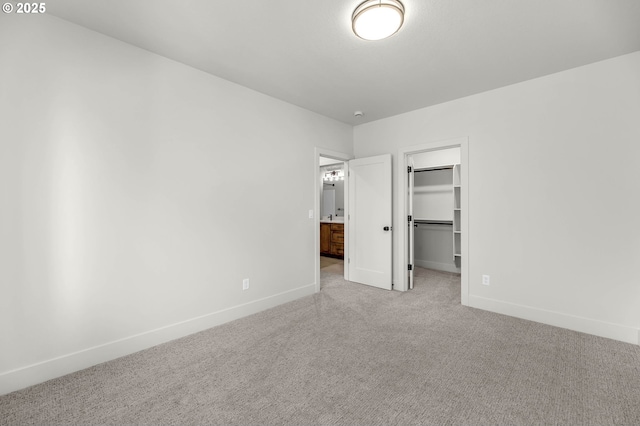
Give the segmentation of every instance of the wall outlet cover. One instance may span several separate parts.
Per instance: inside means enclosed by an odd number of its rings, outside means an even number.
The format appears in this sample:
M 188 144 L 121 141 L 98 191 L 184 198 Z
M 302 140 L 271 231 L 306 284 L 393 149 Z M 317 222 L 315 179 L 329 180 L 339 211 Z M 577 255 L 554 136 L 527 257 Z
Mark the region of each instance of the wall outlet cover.
M 243 286 L 243 290 L 248 290 L 249 288 L 249 279 L 247 278 L 248 279 L 243 279 L 243 283 L 242 281 Z
M 490 285 L 490 276 L 488 275 L 482 275 L 482 284 L 487 286 Z

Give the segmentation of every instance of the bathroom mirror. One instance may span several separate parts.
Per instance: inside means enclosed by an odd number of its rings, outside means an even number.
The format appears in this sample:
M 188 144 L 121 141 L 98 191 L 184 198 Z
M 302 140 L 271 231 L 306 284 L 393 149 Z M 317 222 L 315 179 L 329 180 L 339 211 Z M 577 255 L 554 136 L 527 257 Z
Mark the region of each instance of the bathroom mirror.
M 320 168 L 323 179 L 323 187 L 321 193 L 321 214 L 322 218 L 333 217 L 344 217 L 344 167 L 341 162 L 340 164 L 326 166 Z

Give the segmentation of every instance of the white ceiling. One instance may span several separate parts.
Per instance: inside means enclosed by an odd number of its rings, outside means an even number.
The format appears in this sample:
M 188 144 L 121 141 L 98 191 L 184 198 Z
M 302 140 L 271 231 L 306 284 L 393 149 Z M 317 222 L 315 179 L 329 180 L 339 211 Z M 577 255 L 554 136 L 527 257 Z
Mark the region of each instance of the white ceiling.
M 361 40 L 351 32 L 350 15 L 361 0 L 234 0 L 57 0 L 46 3 L 48 13 L 307 109 L 350 124 L 359 124 L 628 53 L 640 50 L 640 0 L 402 0 L 406 9 L 405 25 L 397 34 L 386 40 L 375 42 Z M 364 110 L 365 117 L 354 118 L 354 110 Z

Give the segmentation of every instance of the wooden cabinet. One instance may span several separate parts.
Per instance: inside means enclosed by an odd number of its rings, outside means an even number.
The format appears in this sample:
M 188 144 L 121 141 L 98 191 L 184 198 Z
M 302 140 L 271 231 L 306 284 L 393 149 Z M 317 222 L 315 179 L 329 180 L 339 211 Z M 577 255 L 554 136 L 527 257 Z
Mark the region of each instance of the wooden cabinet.
M 338 223 L 320 223 L 320 251 L 321 255 L 339 258 L 344 258 L 344 224 Z
M 344 224 L 331 224 L 331 239 L 330 252 L 334 257 L 344 258 Z
M 327 223 L 320 223 L 320 253 L 323 255 L 329 254 L 331 246 L 331 224 Z

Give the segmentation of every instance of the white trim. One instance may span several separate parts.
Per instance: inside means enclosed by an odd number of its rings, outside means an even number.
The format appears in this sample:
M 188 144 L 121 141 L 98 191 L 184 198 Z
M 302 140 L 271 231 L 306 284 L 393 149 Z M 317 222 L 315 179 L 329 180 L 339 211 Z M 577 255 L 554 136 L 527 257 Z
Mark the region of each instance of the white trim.
M 468 220 L 469 214 L 469 170 L 468 137 L 456 138 L 400 148 L 398 154 L 397 182 L 400 188 L 397 195 L 397 204 L 400 214 L 395 226 L 403 231 L 398 233 L 399 237 L 398 245 L 397 268 L 400 276 L 395 278 L 396 284 L 395 288 L 401 291 L 408 290 L 407 252 L 406 247 L 408 235 L 406 223 L 407 214 L 406 199 L 408 188 L 406 176 L 407 170 L 407 157 L 413 154 L 450 148 L 461 147 L 461 184 L 462 188 L 461 197 L 461 228 L 462 232 L 461 243 L 461 305 L 469 305 L 469 287 L 468 283 L 469 271 L 469 242 L 468 238 L 469 232 Z
M 320 292 L 320 203 L 320 189 L 322 186 L 322 181 L 319 172 L 320 165 L 319 158 L 324 157 L 336 159 L 344 162 L 344 172 L 345 176 L 344 181 L 344 218 L 344 253 L 348 253 L 348 232 L 349 226 L 348 213 L 348 175 L 349 173 L 348 162 L 354 156 L 340 152 L 318 147 L 314 147 L 314 152 L 314 214 L 315 240 L 314 256 L 315 274 L 315 291 Z M 346 255 L 345 257 L 344 279 L 348 281 L 348 269 L 346 266 Z
M 315 284 L 311 284 L 264 298 L 193 318 L 145 332 L 61 356 L 34 364 L 1 373 L 0 378 L 0 396 L 5 394 L 58 377 L 127 355 L 231 321 L 307 296 L 314 294 Z
M 473 295 L 469 296 L 469 306 L 472 307 L 510 316 L 558 327 L 607 338 L 634 344 L 640 344 L 640 329 L 618 324 L 606 322 L 528 306 L 521 305 Z

